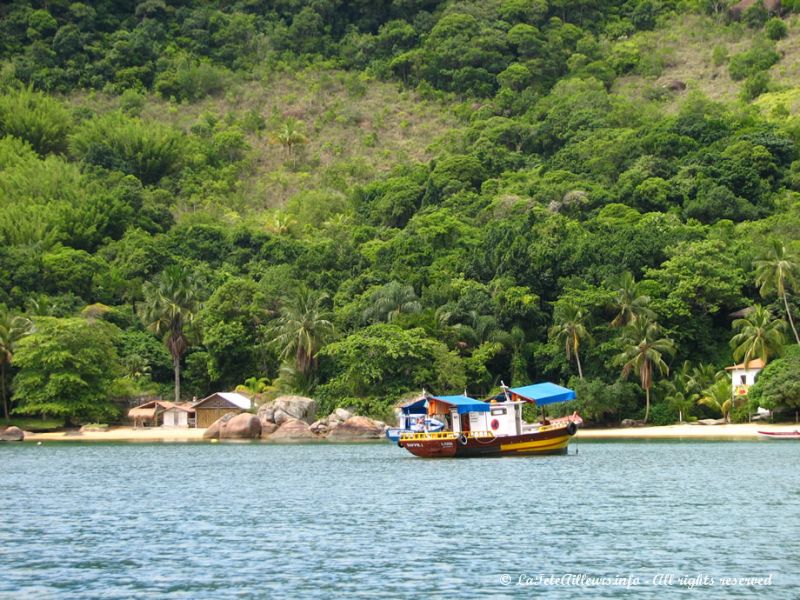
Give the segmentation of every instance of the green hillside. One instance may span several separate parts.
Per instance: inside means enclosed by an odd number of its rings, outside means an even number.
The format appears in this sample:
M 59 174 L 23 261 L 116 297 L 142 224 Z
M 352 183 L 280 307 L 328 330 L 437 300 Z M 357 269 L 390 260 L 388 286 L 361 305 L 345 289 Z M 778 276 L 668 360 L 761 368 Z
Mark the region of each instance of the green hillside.
M 560 381 L 578 389 L 577 408 L 593 423 L 638 417 L 661 423 L 726 413 L 743 420 L 754 406 L 787 407 L 800 405 L 789 383 L 765 378 L 731 412 L 720 369 L 736 360 L 788 361 L 795 345 L 800 237 L 800 26 L 793 1 L 772 15 L 759 2 L 734 20 L 726 2 L 534 0 L 348 2 L 322 1 L 10 2 L 0 7 L 0 355 L 4 398 L 12 414 L 83 422 L 118 418 L 118 406 L 141 396 L 176 394 L 184 399 L 238 386 L 269 396 L 286 390 L 315 396 L 324 412 L 341 405 L 385 418 L 398 397 L 421 388 L 485 395 L 502 382 Z

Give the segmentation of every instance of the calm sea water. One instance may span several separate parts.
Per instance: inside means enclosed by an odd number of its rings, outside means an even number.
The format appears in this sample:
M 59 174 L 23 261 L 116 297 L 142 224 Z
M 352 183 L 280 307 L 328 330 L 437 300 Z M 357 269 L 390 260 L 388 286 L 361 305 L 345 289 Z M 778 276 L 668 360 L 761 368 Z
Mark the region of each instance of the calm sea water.
M 800 495 L 797 473 L 799 444 L 775 442 L 573 443 L 569 456 L 459 460 L 417 460 L 393 445 L 135 444 L 90 444 L 0 445 L 0 598 L 175 598 L 490 597 L 610 597 L 681 598 L 702 595 L 712 598 L 751 597 L 796 598 L 800 587 Z M 755 585 L 737 578 L 771 577 L 771 585 Z

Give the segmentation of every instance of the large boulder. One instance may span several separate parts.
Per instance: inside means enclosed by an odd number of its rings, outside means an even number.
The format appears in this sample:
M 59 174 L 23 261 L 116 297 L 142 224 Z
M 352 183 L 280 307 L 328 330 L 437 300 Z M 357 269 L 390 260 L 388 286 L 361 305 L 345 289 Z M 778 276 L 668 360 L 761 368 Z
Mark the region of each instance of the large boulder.
M 346 421 L 355 415 L 351 412 L 342 408 L 338 408 L 330 415 L 340 421 Z
M 262 425 L 262 427 L 268 423 L 274 423 L 274 404 L 271 402 L 262 405 L 258 408 L 257 415 Z
M 281 411 L 290 418 L 298 419 L 310 423 L 315 419 L 317 408 L 315 400 L 306 397 L 298 396 L 280 396 L 274 402 L 275 412 Z M 274 422 L 278 423 L 277 418 Z
M 207 428 L 203 435 L 204 439 L 256 439 L 260 437 L 262 432 L 262 426 L 260 421 L 257 416 L 249 413 L 227 413 Z
M 203 434 L 203 439 L 219 439 L 221 425 L 226 418 L 228 419 L 233 417 L 235 413 L 228 413 L 215 421 L 207 428 Z
M 278 429 L 278 425 L 273 422 L 268 422 L 264 423 L 262 420 L 261 425 L 261 433 L 262 437 L 266 437 L 267 435 L 271 434 Z
M 256 439 L 261 436 L 262 428 L 261 424 L 257 416 L 249 413 L 242 413 L 234 416 L 230 419 L 222 424 L 220 430 L 220 439 Z
M 384 433 L 384 425 L 377 421 L 361 416 L 353 416 L 338 424 L 329 431 L 328 439 L 336 441 L 352 441 L 374 439 L 379 439 L 383 437 Z
M 15 426 L 11 426 L 0 432 L 0 441 L 23 441 L 25 436 L 24 431 L 19 428 Z
M 273 423 L 280 425 L 292 419 L 298 419 L 310 423 L 314 420 L 317 408 L 316 402 L 310 398 L 299 396 L 282 396 L 271 402 L 264 404 L 260 407 L 257 414 L 262 425 L 269 423 Z
M 269 435 L 269 440 L 280 441 L 303 441 L 317 439 L 307 423 L 299 419 L 289 419 L 282 424 L 279 428 Z
M 327 419 L 323 419 L 316 421 L 310 425 L 310 429 L 314 434 L 319 435 L 325 435 L 329 430 L 329 425 Z

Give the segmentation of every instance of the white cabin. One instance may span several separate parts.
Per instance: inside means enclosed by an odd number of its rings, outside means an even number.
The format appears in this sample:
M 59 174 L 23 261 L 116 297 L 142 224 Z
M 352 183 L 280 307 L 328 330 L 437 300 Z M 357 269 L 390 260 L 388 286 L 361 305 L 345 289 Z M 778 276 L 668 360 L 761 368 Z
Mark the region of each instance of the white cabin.
M 490 432 L 497 436 L 511 436 L 518 435 L 523 432 L 522 409 L 523 402 L 490 402 L 488 412 L 470 412 L 459 415 L 457 406 L 451 409 L 452 431 L 459 433 L 465 430 L 486 432 Z M 469 420 L 468 427 L 462 426 L 462 420 Z
M 727 367 L 726 370 L 730 372 L 732 387 L 735 396 L 742 396 L 746 395 L 749 389 L 755 382 L 757 375 L 764 369 L 765 363 L 760 359 L 749 360 L 747 364 L 743 363 Z
M 190 426 L 190 420 L 193 420 L 194 414 L 194 410 L 184 406 L 176 405 L 162 412 L 163 423 L 162 427 L 187 428 Z

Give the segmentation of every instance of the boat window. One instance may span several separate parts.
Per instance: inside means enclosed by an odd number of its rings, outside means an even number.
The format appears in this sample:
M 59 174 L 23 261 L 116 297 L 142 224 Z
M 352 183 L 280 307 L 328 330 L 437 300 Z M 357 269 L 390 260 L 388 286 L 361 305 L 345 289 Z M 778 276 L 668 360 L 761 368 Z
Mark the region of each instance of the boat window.
M 499 408 L 495 409 L 491 409 L 491 415 L 495 416 L 496 415 L 505 415 L 506 413 L 507 412 L 505 408 Z

